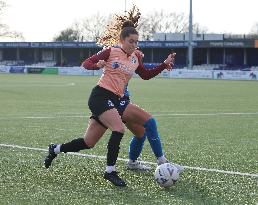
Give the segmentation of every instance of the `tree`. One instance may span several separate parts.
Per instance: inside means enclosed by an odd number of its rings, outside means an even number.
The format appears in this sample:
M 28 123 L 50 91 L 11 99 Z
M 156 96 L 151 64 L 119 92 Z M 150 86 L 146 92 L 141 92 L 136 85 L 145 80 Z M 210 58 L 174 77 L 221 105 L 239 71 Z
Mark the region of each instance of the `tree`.
M 76 40 L 83 41 L 96 41 L 97 38 L 102 35 L 105 29 L 111 18 L 111 15 L 107 17 L 97 14 L 92 16 L 83 19 L 79 21 L 75 21 L 70 27 L 62 31 L 61 32 L 58 36 L 54 38 L 54 41 L 78 41 Z
M 208 28 L 202 26 L 198 23 L 194 23 L 193 26 L 193 33 L 200 34 L 204 34 L 208 32 Z M 188 28 L 190 27 L 187 27 L 188 31 L 187 32 L 190 30 Z
M 82 35 L 84 36 L 85 40 L 95 41 L 96 39 L 102 35 L 106 28 L 106 26 L 110 20 L 110 18 L 111 16 L 108 17 L 102 16 L 98 13 L 97 14 L 92 16 L 88 18 L 83 19 L 83 20 L 80 26 Z
M 157 11 L 150 13 L 145 16 L 142 16 L 139 23 L 139 32 L 141 40 L 147 40 L 151 39 L 154 33 L 180 33 L 187 29 L 187 21 L 186 17 L 182 14 L 172 13 L 165 13 L 162 9 L 161 11 Z
M 155 11 L 144 16 L 142 15 L 139 22 L 138 27 L 140 38 L 140 40 L 151 40 L 154 33 L 183 33 L 188 32 L 188 18 L 185 14 L 181 13 L 171 13 L 162 11 Z M 90 17 L 87 17 L 80 21 L 75 22 L 71 27 L 74 31 L 77 31 L 80 38 L 77 39 L 88 41 L 95 41 L 98 37 L 102 35 L 106 28 L 106 25 L 110 23 L 113 15 L 107 16 L 109 17 L 101 16 L 99 13 Z M 204 27 L 197 23 L 196 22 L 193 26 L 194 33 L 206 33 L 208 29 Z
M 171 13 L 162 11 L 157 11 L 150 13 L 146 16 L 142 16 L 140 20 L 139 27 L 139 31 L 141 40 L 150 40 L 152 37 L 154 33 L 184 33 L 189 31 L 188 22 L 188 18 L 185 14 L 181 13 L 177 13 L 173 12 Z M 196 23 L 193 26 L 193 32 L 196 33 L 205 33 L 209 30 L 207 28 L 203 27 L 200 24 Z
M 54 37 L 53 41 L 79 41 L 80 39 L 79 31 L 72 28 L 68 28 L 66 29 L 61 31 L 60 34 L 55 37 Z
M 16 31 L 11 31 L 8 25 L 4 24 L 5 23 L 0 22 L 0 37 L 14 38 L 19 39 L 24 39 L 21 33 Z M 0 15 L 2 15 L 7 6 L 5 2 L 1 0 L 0 1 Z
M 258 22 L 254 23 L 251 29 L 250 34 L 258 34 Z

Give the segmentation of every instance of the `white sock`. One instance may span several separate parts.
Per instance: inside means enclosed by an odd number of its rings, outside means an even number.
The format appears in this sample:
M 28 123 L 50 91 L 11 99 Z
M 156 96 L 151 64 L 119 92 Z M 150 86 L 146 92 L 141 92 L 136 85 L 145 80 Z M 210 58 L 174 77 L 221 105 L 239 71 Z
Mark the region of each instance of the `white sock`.
M 116 171 L 115 166 L 107 166 L 106 168 L 106 172 L 109 173 L 114 172 L 112 171 Z
M 160 157 L 157 159 L 158 164 L 163 164 L 168 162 L 168 160 L 166 159 L 164 155 Z
M 59 143 L 56 147 L 55 149 L 54 147 L 54 150 L 55 154 L 59 154 L 60 153 L 60 149 L 61 145 Z

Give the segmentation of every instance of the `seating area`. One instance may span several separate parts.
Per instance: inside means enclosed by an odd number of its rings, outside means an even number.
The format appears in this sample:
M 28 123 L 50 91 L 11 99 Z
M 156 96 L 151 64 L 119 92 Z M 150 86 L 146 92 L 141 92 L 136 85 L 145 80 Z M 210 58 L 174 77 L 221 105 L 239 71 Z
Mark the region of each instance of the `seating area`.
M 21 66 L 25 65 L 24 61 L 20 61 L 10 60 L 3 60 L 5 61 L 0 61 L 0 66 Z
M 51 67 L 56 66 L 56 62 L 54 61 L 46 61 L 44 62 L 40 62 L 31 64 L 28 66 L 42 67 Z
M 225 65 L 219 64 L 203 64 L 201 65 L 194 65 L 193 68 L 195 70 L 213 70 L 218 69 L 224 66 Z
M 193 70 L 233 70 L 250 71 L 258 71 L 258 66 L 253 66 L 251 67 L 247 65 L 235 65 L 219 64 L 203 64 L 201 65 L 195 65 L 193 66 Z M 183 67 L 183 69 L 187 69 L 187 67 Z

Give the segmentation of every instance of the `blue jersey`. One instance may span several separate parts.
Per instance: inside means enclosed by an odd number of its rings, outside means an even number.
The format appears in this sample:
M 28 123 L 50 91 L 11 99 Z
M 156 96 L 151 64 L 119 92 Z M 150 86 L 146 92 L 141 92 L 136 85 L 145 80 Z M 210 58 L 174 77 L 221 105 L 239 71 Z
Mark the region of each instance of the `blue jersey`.
M 126 97 L 130 97 L 130 93 L 128 89 L 128 84 L 127 84 L 124 90 L 124 96 Z
M 121 117 L 123 114 L 123 113 L 130 102 L 130 97 L 129 99 L 130 95 L 130 92 L 128 90 L 128 86 L 127 84 L 124 90 L 124 95 L 120 100 L 120 104 L 117 109 Z

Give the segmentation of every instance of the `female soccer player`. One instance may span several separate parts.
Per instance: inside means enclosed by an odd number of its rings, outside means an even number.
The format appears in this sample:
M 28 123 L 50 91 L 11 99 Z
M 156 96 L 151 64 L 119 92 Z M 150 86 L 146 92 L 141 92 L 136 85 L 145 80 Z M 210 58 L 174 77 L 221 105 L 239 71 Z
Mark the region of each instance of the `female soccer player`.
M 166 158 L 164 157 L 155 121 L 150 114 L 132 104 L 128 104 L 121 118 L 118 111 L 121 102 L 121 98 L 124 94 L 124 90 L 133 74 L 135 71 L 142 79 L 149 79 L 156 76 L 164 69 L 171 69 L 171 64 L 174 59 L 174 55 L 170 54 L 164 62 L 152 70 L 148 70 L 144 68 L 141 62 L 141 58 L 136 50 L 138 39 L 138 33 L 132 24 L 134 22 L 123 22 L 122 30 L 119 37 L 121 47 L 117 48 L 112 47 L 108 48 L 89 58 L 82 65 L 91 69 L 98 69 L 103 67 L 103 74 L 100 79 L 97 86 L 93 89 L 88 102 L 89 107 L 92 113 L 92 116 L 84 138 L 80 138 L 61 145 L 50 145 L 49 150 L 49 154 L 46 158 L 44 166 L 49 167 L 52 161 L 59 152 L 75 152 L 93 147 L 108 128 L 113 132 L 108 143 L 107 166 L 104 178 L 110 181 L 117 186 L 126 186 L 126 183 L 118 175 L 115 169 L 115 166 L 119 151 L 119 145 L 124 133 L 124 128 L 122 123 L 122 119 L 127 122 L 129 127 L 139 124 L 139 125 L 144 127 L 146 134 L 152 142 L 151 145 L 156 156 L 160 155 L 158 159 L 160 164 L 166 162 Z M 137 133 L 137 136 L 141 136 L 144 140 L 144 134 Z M 89 136 L 99 136 L 95 138 Z M 131 146 L 134 147 L 137 143 Z M 99 128 L 101 124 L 102 129 Z

